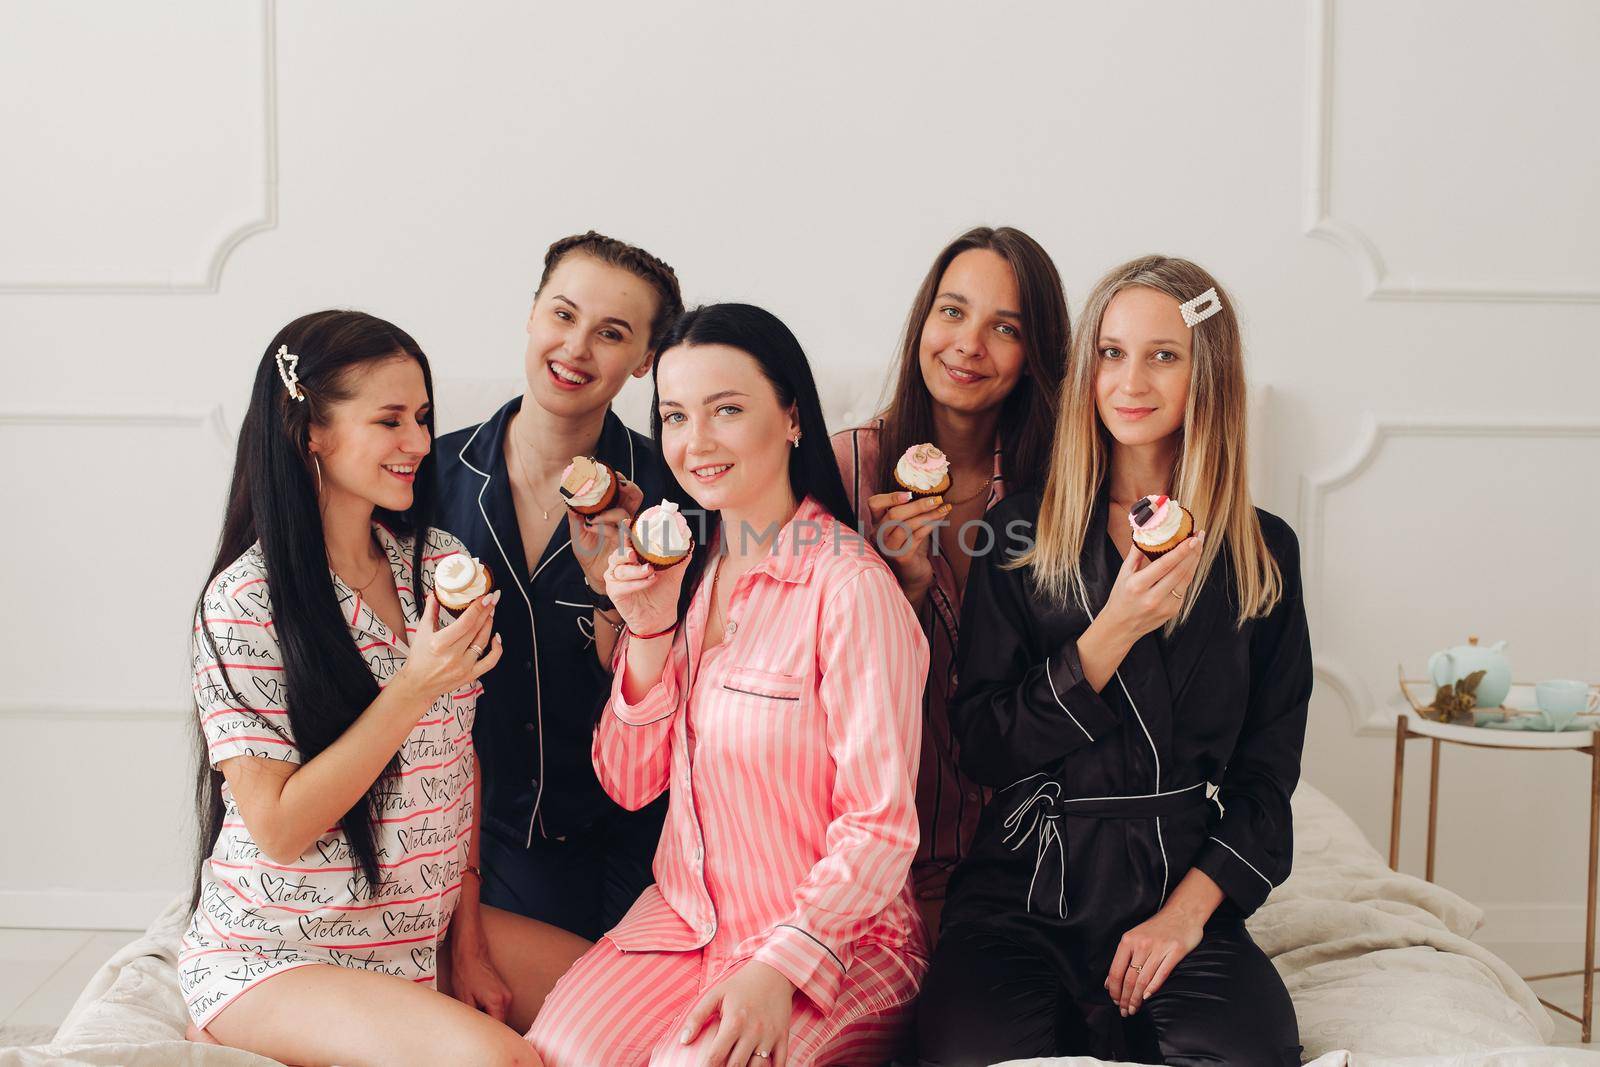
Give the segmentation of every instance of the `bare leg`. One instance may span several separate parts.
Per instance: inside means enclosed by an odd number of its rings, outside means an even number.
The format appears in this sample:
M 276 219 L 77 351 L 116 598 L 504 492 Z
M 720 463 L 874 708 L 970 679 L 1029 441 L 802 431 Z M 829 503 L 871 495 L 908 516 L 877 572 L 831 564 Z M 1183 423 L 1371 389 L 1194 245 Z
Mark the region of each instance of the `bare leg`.
M 211 1021 L 205 1030 L 220 1044 L 251 1051 L 283 1062 L 314 1067 L 337 1064 L 347 1067 L 396 1067 L 464 1063 L 517 1067 L 539 1067 L 539 1058 L 520 1035 L 499 1022 L 429 988 L 399 978 L 329 965 L 310 965 L 286 971 L 245 992 Z
M 215 1045 L 221 1044 L 205 1030 L 199 1029 L 191 1022 L 186 1026 L 185 1040 L 195 1043 Z
M 527 1033 L 549 992 L 575 961 L 592 947 L 590 942 L 561 928 L 487 905 L 479 905 L 480 917 L 492 964 L 512 996 L 506 1024 L 517 1033 Z M 439 988 L 446 993 L 453 993 L 449 951 L 440 954 Z

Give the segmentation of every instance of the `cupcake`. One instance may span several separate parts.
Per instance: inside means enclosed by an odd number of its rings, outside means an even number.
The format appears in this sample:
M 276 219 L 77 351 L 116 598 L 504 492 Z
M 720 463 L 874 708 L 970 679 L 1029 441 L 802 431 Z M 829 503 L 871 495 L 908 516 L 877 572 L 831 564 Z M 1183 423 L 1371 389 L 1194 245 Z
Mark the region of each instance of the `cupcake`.
M 631 536 L 634 547 L 643 559 L 660 568 L 671 567 L 682 561 L 692 551 L 693 541 L 688 524 L 675 503 L 665 500 L 659 505 L 643 510 L 637 517 L 631 529 Z
M 1142 497 L 1130 510 L 1129 519 L 1133 543 L 1151 560 L 1157 559 L 1178 546 L 1195 531 L 1192 513 L 1163 494 Z
M 900 458 L 894 470 L 894 477 L 901 487 L 912 492 L 914 498 L 939 495 L 949 490 L 950 484 L 948 459 L 942 451 L 930 443 L 913 445 Z
M 618 479 L 612 469 L 602 462 L 592 457 L 577 456 L 563 471 L 559 490 L 568 508 L 581 515 L 596 515 L 611 506 L 617 495 Z
M 454 552 L 438 561 L 434 571 L 434 591 L 440 605 L 454 612 L 464 611 L 477 599 L 493 591 L 493 582 L 489 568 L 476 558 L 461 552 Z

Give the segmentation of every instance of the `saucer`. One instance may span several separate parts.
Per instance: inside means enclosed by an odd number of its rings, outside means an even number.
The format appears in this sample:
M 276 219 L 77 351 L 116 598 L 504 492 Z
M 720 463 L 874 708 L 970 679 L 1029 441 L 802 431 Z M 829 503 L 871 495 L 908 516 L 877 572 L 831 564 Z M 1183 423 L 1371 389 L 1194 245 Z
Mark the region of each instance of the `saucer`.
M 1499 722 L 1490 721 L 1481 723 L 1481 728 L 1519 731 L 1542 732 L 1554 732 L 1542 720 L 1530 717 L 1518 717 Z M 1577 719 L 1568 724 L 1562 732 L 1594 731 L 1600 724 L 1593 720 Z

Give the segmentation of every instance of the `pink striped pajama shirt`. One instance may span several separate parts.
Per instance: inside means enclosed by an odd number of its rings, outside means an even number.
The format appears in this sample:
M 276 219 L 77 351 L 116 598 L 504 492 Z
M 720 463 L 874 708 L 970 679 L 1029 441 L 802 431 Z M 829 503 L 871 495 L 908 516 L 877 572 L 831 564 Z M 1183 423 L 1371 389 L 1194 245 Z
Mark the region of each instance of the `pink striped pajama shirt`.
M 739 579 L 731 595 L 726 639 L 703 653 L 710 580 L 699 583 L 659 683 L 633 705 L 623 699 L 619 650 L 612 696 L 595 734 L 594 759 L 601 783 L 619 804 L 637 810 L 671 787 L 668 815 L 654 865 L 656 880 L 619 924 L 564 976 L 548 998 L 528 1038 L 549 1066 L 691 1062 L 716 1035 L 715 1019 L 689 1047 L 676 1041 L 683 1017 L 704 991 L 745 961 L 759 960 L 782 972 L 798 988 L 790 1037 L 790 1063 L 883 1063 L 893 1054 L 910 1024 L 911 1006 L 926 966 L 926 935 L 911 894 L 909 870 L 919 840 L 915 793 L 928 643 L 889 569 L 858 536 L 809 497 L 779 535 L 771 553 Z

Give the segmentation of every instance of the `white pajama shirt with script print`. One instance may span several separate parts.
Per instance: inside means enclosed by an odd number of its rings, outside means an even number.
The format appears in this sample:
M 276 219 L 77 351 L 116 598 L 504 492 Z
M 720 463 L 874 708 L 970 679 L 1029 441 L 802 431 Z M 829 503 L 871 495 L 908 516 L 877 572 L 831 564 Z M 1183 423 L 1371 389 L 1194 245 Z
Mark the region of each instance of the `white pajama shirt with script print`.
M 342 830 L 335 825 L 290 864 L 273 863 L 255 844 L 225 783 L 223 787 L 224 825 L 201 875 L 201 901 L 182 942 L 179 958 L 181 989 L 195 1024 L 202 1028 L 241 993 L 289 969 L 314 963 L 364 969 L 423 984 L 434 984 L 440 944 L 455 906 L 475 815 L 473 794 L 476 766 L 471 731 L 480 684 L 476 682 L 441 697 L 414 727 L 398 751 L 399 772 L 380 784 L 375 832 L 381 883 L 368 884 Z M 193 660 L 196 702 L 212 767 L 236 755 L 303 762 L 290 730 L 265 560 L 259 542 L 223 571 L 207 590 L 194 623 Z M 447 532 L 429 530 L 417 581 L 412 574 L 413 541 L 374 522 L 374 535 L 387 553 L 410 636 L 432 583 L 436 561 L 464 546 Z M 330 575 L 351 639 L 381 687 L 406 661 L 407 638 L 394 635 L 357 593 Z M 203 626 L 219 656 L 200 639 Z

